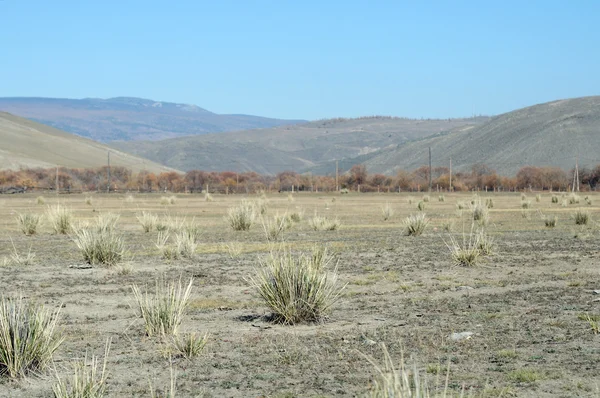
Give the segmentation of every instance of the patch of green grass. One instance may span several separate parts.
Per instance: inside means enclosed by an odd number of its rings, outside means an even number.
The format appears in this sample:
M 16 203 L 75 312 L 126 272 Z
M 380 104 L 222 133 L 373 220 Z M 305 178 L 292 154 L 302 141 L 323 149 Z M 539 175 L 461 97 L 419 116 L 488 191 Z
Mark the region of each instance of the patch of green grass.
M 522 368 L 509 372 L 507 376 L 509 380 L 519 383 L 533 383 L 542 379 L 543 378 L 542 374 L 535 370 L 526 368 Z

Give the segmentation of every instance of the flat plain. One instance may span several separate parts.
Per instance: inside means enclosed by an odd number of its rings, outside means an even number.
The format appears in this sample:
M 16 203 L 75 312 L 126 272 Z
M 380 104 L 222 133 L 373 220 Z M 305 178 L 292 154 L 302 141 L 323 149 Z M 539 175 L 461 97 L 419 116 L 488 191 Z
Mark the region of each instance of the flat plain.
M 580 204 L 565 204 L 561 193 L 530 193 L 489 193 L 479 192 L 479 200 L 493 199 L 487 233 L 494 240 L 494 253 L 473 267 L 454 265 L 447 245 L 453 237 L 460 242 L 471 231 L 472 217 L 468 207 L 474 193 L 462 193 L 430 194 L 424 212 L 431 221 L 422 236 L 406 236 L 402 221 L 417 210 L 424 193 L 380 194 L 266 194 L 267 216 L 296 212 L 304 214 L 303 220 L 284 233 L 283 243 L 269 243 L 259 222 L 246 232 L 233 231 L 223 219 L 228 209 L 244 199 L 257 200 L 259 195 L 214 195 L 210 202 L 202 195 L 175 194 L 174 204 L 161 204 L 161 194 L 101 195 L 45 195 L 45 204 L 37 204 L 36 194 L 0 196 L 0 262 L 14 252 L 36 254 L 32 264 L 0 266 L 2 296 L 19 296 L 52 309 L 60 308 L 59 328 L 66 338 L 54 356 L 56 373 L 68 376 L 71 362 L 88 354 L 103 355 L 106 339 L 112 340 L 107 364 L 109 397 L 150 396 L 151 388 L 164 395 L 174 379 L 178 397 L 237 397 L 364 396 L 378 373 L 369 359 L 383 366 L 383 343 L 393 360 L 419 372 L 433 391 L 442 391 L 447 377 L 449 393 L 457 395 L 464 389 L 474 396 L 572 397 L 599 396 L 600 336 L 593 320 L 600 321 L 600 227 L 600 196 L 580 192 Z M 247 281 L 260 267 L 259 259 L 283 244 L 296 252 L 308 252 L 314 244 L 325 245 L 335 255 L 340 282 L 344 287 L 341 297 L 324 322 L 290 326 L 270 322 L 270 312 Z M 131 285 L 152 287 L 157 278 L 193 280 L 192 297 L 181 326 L 181 333 L 210 334 L 202 355 L 191 360 L 168 355 L 167 343 L 158 338 L 145 336 L 143 324 L 136 312 Z M 58 203 L 72 210 L 77 220 L 90 220 L 102 213 L 118 213 L 117 231 L 123 235 L 127 256 L 121 266 L 87 266 L 70 236 L 53 234 L 47 224 L 42 224 L 37 234 L 25 237 L 15 219 L 18 213 L 44 213 L 47 207 Z M 184 219 L 201 230 L 196 252 L 192 259 L 165 260 L 156 247 L 157 231 L 145 233 L 135 217 L 143 211 Z M 17 381 L 0 378 L 0 397 L 51 397 L 55 371 Z M 306 221 L 316 214 L 339 219 L 341 227 L 334 231 L 314 231 Z M 592 219 L 587 225 L 576 225 L 572 217 L 577 210 L 588 211 Z M 555 228 L 546 227 L 541 216 L 558 217 Z M 395 213 L 384 222 L 381 209 L 388 203 Z M 471 338 L 455 341 L 451 335 L 471 331 Z M 551 196 L 557 194 L 559 203 L 552 203 Z

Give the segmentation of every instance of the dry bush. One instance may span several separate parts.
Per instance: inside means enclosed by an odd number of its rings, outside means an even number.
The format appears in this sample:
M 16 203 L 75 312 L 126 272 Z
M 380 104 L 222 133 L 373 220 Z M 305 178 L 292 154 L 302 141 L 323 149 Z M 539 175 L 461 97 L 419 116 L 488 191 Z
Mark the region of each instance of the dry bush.
M 36 203 L 39 205 L 44 205 L 46 202 L 45 198 L 42 196 L 38 196 L 36 199 Z
M 213 196 L 209 193 L 207 193 L 209 192 L 205 193 L 204 198 L 206 202 L 213 202 L 214 200 Z
M 388 203 L 390 202 L 386 202 L 386 204 L 382 206 L 381 210 L 383 219 L 385 221 L 389 220 L 394 214 L 394 210 L 390 204 Z
M 422 201 L 427 203 L 430 202 L 430 196 L 428 195 L 424 195 L 422 199 Z
M 438 201 L 441 202 L 445 202 L 445 196 L 442 194 L 438 196 Z
M 9 298 L 1 297 L 0 302 L 0 375 L 5 375 L 11 378 L 22 377 L 45 370 L 52 361 L 53 354 L 64 340 L 56 328 L 59 310 L 52 312 L 41 306 L 36 306 L 25 301 L 22 297 L 16 298 Z
M 478 223 L 479 225 L 484 226 L 488 225 L 490 220 L 488 207 L 482 204 L 481 200 L 477 199 L 472 201 L 470 206 L 472 214 L 472 219 Z
M 532 201 L 522 201 L 521 204 L 522 209 L 530 209 L 532 205 L 531 202 Z
M 295 223 L 297 223 L 301 222 L 304 217 L 304 210 L 298 210 L 300 211 L 296 211 L 289 214 L 289 219 Z
M 492 198 L 488 198 L 485 200 L 485 204 L 488 209 L 490 209 L 494 207 L 494 202 Z
M 468 205 L 464 202 L 460 201 L 456 203 L 457 210 L 464 210 L 467 206 Z
M 557 204 L 559 203 L 559 199 L 557 195 L 552 195 L 551 199 L 551 203 L 555 203 Z
M 125 252 L 124 248 L 123 237 L 119 235 L 112 229 L 107 229 L 103 230 L 97 229 L 82 228 L 75 231 L 72 238 L 82 254 L 85 261 L 90 264 L 101 264 L 111 266 L 115 265 L 123 259 Z
M 340 221 L 336 218 L 332 219 L 327 217 L 315 215 L 315 216 L 308 220 L 309 225 L 313 230 L 318 231 L 331 231 L 339 229 L 341 225 Z
M 37 233 L 37 229 L 40 224 L 41 220 L 41 216 L 37 214 L 31 213 L 19 213 L 16 218 L 17 222 L 21 229 L 24 234 L 28 236 L 33 235 Z
M 48 220 L 55 233 L 60 234 L 67 234 L 71 231 L 72 227 L 73 217 L 72 212 L 68 209 L 64 207 L 59 204 L 55 206 L 49 206 L 46 212 L 46 217 Z
M 579 204 L 581 199 L 580 196 L 574 193 L 571 193 L 568 197 L 568 203 L 571 205 L 575 204 Z
M 187 286 L 183 286 L 181 278 L 177 281 L 167 282 L 162 279 L 156 279 L 155 289 L 154 294 L 142 293 L 137 285 L 132 285 L 131 287 L 137 304 L 138 314 L 144 321 L 146 335 L 150 336 L 159 335 L 176 335 L 181 322 L 191 294 L 193 279 L 190 280 Z
M 177 252 L 183 257 L 188 258 L 193 258 L 197 247 L 197 236 L 196 230 L 192 229 L 183 229 L 176 233 L 175 234 L 175 244 Z
M 169 239 L 169 234 L 168 230 L 166 231 L 158 231 L 156 246 L 160 253 L 162 257 L 168 260 L 174 260 L 178 259 L 180 255 L 180 251 L 175 245 L 171 245 L 168 243 Z
M 95 229 L 99 232 L 110 232 L 116 230 L 116 225 L 121 215 L 114 213 L 102 213 L 97 215 L 95 219 Z
M 225 219 L 232 229 L 236 231 L 248 231 L 255 222 L 257 212 L 255 207 L 253 203 L 246 200 L 242 200 L 242 202 L 237 206 L 228 209 L 228 213 Z
M 78 360 L 73 363 L 73 373 L 69 381 L 61 379 L 57 374 L 57 381 L 52 387 L 55 398 L 100 398 L 105 396 L 108 373 L 106 370 L 107 361 L 110 350 L 110 340 L 107 340 L 104 353 L 104 359 L 100 368 L 99 358 L 92 355 L 88 360 L 87 353 L 83 360 Z
M 536 194 L 536 202 L 539 202 L 537 203 L 541 202 L 541 196 L 540 194 Z
M 265 216 L 268 210 L 268 200 L 265 194 L 263 193 L 258 199 L 253 202 L 252 201 L 255 210 L 255 214 Z
M 481 255 L 488 256 L 494 254 L 494 250 L 495 246 L 494 240 L 488 235 L 484 229 L 480 229 L 477 233 L 476 242 L 477 240 L 477 247 L 479 250 Z
M 289 193 L 287 199 L 289 200 L 287 201 L 291 203 L 295 201 L 294 195 L 291 193 Z
M 419 201 L 417 205 L 417 209 L 420 211 L 425 211 L 426 207 L 426 205 L 424 201 Z
M 425 213 L 420 213 L 418 214 L 409 216 L 404 220 L 405 234 L 411 236 L 418 236 L 422 234 L 426 228 L 429 222 L 427 218 Z
M 151 212 L 142 211 L 142 213 L 135 216 L 140 223 L 143 229 L 146 233 L 150 232 L 155 228 L 158 223 L 159 219 L 157 215 L 150 213 Z
M 574 214 L 573 217 L 576 225 L 586 225 L 589 223 L 590 219 L 590 213 L 586 211 L 578 209 Z
M 165 196 L 162 196 L 160 199 L 160 204 L 164 206 L 170 205 L 171 203 L 170 198 Z
M 551 228 L 552 228 L 556 227 L 558 218 L 556 217 L 558 216 L 548 217 L 544 216 L 543 219 L 546 227 Z
M 24 254 L 20 254 L 17 250 L 11 238 L 11 242 L 13 249 L 7 262 L 5 265 L 9 265 L 26 266 L 33 264 L 33 261 L 36 255 L 32 251 L 32 246 L 29 247 L 28 252 Z
M 93 201 L 92 197 L 88 196 L 89 197 L 85 197 L 85 204 L 91 206 L 93 206 Z
M 283 250 L 279 252 L 273 252 L 260 262 L 262 267 L 249 280 L 250 284 L 256 289 L 259 295 L 273 312 L 274 320 L 286 324 L 296 324 L 302 322 L 313 322 L 322 320 L 337 301 L 343 288 L 339 286 L 336 268 L 329 272 L 324 268 L 322 263 L 318 266 L 312 256 L 291 254 L 291 251 Z

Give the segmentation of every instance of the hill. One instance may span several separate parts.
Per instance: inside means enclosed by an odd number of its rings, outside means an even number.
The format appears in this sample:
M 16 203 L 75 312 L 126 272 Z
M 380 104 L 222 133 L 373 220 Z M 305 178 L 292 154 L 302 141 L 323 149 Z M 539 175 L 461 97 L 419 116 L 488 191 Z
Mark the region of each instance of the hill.
M 566 170 L 573 168 L 578 156 L 580 167 L 592 167 L 600 162 L 600 96 L 593 96 L 555 101 L 524 108 L 494 117 L 486 123 L 478 126 L 461 128 L 449 133 L 436 136 L 383 149 L 363 159 L 354 159 L 354 163 L 366 163 L 368 171 L 394 175 L 399 169 L 411 170 L 428 164 L 428 147 L 432 149 L 432 167 L 448 166 L 451 158 L 454 170 L 467 170 L 475 163 L 484 163 L 504 175 L 513 175 L 522 167 L 527 165 L 559 167 Z
M 303 171 L 336 159 L 348 158 L 371 153 L 383 148 L 434 134 L 480 124 L 489 119 L 485 117 L 464 119 L 422 120 L 376 116 L 353 119 L 335 119 L 323 120 L 297 125 L 177 138 L 160 141 L 126 142 L 113 142 L 112 145 L 123 150 L 181 170 L 201 169 L 211 171 L 254 171 L 264 174 L 273 174 L 286 170 Z
M 107 151 L 111 152 L 111 165 L 128 167 L 135 171 L 143 169 L 153 172 L 171 171 L 172 169 L 138 157 L 130 155 L 85 138 L 64 132 L 51 127 L 0 111 L 0 169 L 11 169 L 62 166 L 72 168 L 86 168 L 107 165 Z
M 194 105 L 170 103 L 137 98 L 121 97 L 106 99 L 5 98 L 0 98 L 0 110 L 43 123 L 61 130 L 102 142 L 118 140 L 156 140 L 182 136 L 278 126 L 304 122 L 300 120 L 284 120 L 245 115 L 222 115 L 213 113 Z

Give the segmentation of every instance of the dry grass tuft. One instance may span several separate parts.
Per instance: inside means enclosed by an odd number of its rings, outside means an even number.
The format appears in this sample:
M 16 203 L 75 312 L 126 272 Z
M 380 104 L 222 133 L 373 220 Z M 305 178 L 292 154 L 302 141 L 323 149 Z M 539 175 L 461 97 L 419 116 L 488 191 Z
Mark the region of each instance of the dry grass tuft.
M 59 311 L 52 312 L 41 306 L 36 306 L 27 302 L 22 298 L 7 298 L 3 297 L 0 301 L 0 375 L 5 375 L 11 378 L 24 377 L 32 373 L 44 371 L 52 361 L 53 354 L 63 341 L 62 337 L 56 329 Z
M 106 229 L 102 230 L 98 227 L 97 229 L 84 228 L 76 230 L 72 238 L 82 254 L 85 261 L 90 264 L 101 264 L 111 266 L 115 265 L 123 259 L 125 252 L 124 248 L 123 237 L 115 232 L 114 229 Z
M 46 217 L 48 220 L 55 233 L 60 234 L 67 234 L 71 231 L 72 227 L 73 217 L 72 212 L 68 209 L 64 207 L 59 204 L 55 206 L 49 206 L 46 213 Z
M 389 220 L 394 214 L 394 210 L 392 206 L 388 203 L 390 202 L 386 202 L 386 204 L 382 206 L 381 210 L 383 219 L 385 221 Z
M 40 224 L 41 220 L 41 216 L 37 214 L 31 213 L 19 213 L 16 218 L 17 222 L 21 229 L 24 234 L 28 236 L 33 235 L 37 233 L 37 229 Z
M 474 225 L 472 225 L 470 233 L 468 235 L 463 232 L 462 237 L 462 243 L 456 240 L 454 236 L 450 235 L 450 243 L 445 243 L 450 252 L 452 260 L 456 265 L 467 266 L 473 266 L 477 264 L 481 255 L 479 236 L 474 230 Z
M 573 218 L 575 222 L 576 225 L 586 225 L 589 223 L 590 219 L 590 213 L 584 210 L 579 209 L 574 213 Z
M 242 200 L 242 202 L 237 206 L 229 208 L 227 215 L 225 218 L 226 222 L 230 225 L 233 230 L 238 231 L 248 231 L 254 223 L 256 218 L 257 211 L 255 206 L 253 203 L 246 200 Z
M 418 236 L 422 234 L 426 228 L 429 222 L 427 218 L 425 213 L 419 213 L 421 214 L 411 215 L 404 220 L 405 234 L 411 236 Z
M 144 321 L 146 335 L 150 336 L 159 335 L 176 335 L 183 318 L 184 313 L 189 301 L 193 281 L 192 277 L 187 285 L 183 287 L 181 277 L 178 282 L 167 282 L 162 279 L 156 279 L 155 290 L 153 296 L 147 292 L 142 293 L 136 284 L 131 286 L 137 305 L 139 315 Z
M 191 359 L 200 355 L 204 349 L 207 343 L 209 338 L 209 334 L 201 335 L 196 335 L 195 333 L 191 333 L 179 338 L 178 336 L 173 339 L 173 345 L 178 355 L 183 357 L 187 359 Z
M 333 231 L 338 229 L 341 225 L 340 221 L 336 218 L 332 219 L 327 217 L 315 215 L 315 216 L 308 220 L 309 225 L 313 230 L 318 231 Z
M 338 286 L 337 273 L 335 267 L 330 273 L 325 269 L 322 260 L 327 258 L 323 255 L 315 255 L 314 250 L 312 256 L 302 255 L 294 255 L 291 251 L 283 250 L 279 252 L 273 252 L 261 261 L 261 269 L 257 270 L 256 275 L 249 278 L 249 282 L 257 291 L 259 295 L 273 312 L 275 321 L 287 324 L 296 324 L 302 322 L 313 322 L 322 320 L 337 301 L 343 288 Z
M 159 219 L 157 215 L 150 213 L 151 212 L 142 211 L 142 213 L 135 216 L 140 223 L 145 233 L 151 232 L 155 228 L 158 223 Z

